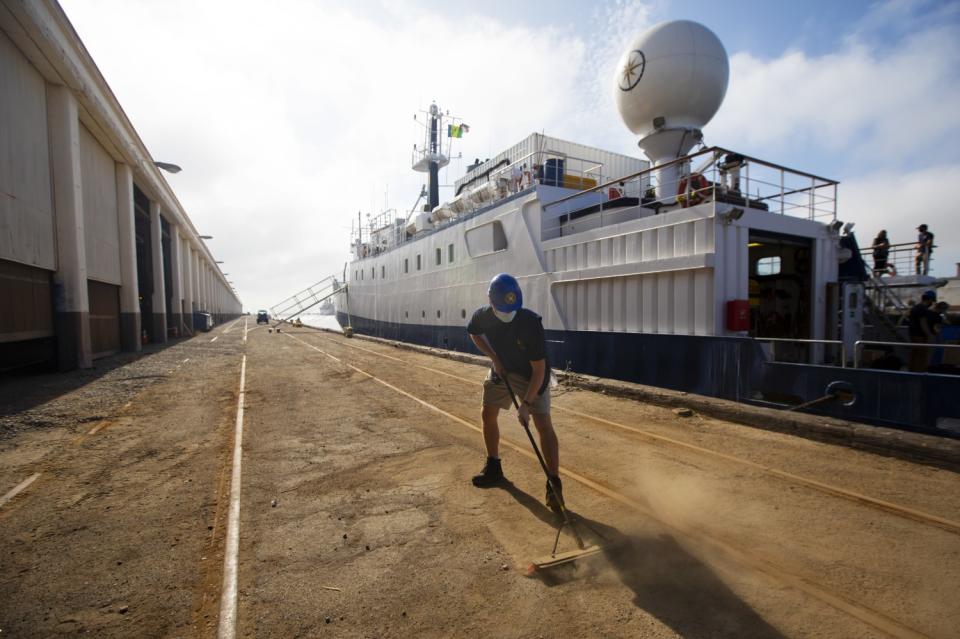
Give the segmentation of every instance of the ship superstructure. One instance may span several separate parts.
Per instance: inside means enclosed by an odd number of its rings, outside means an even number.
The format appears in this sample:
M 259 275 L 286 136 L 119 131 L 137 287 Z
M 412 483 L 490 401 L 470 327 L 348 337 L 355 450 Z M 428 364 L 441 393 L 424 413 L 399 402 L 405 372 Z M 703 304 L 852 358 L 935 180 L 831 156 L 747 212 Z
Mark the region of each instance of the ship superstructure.
M 621 114 L 651 162 L 535 133 L 489 160 L 474 164 L 455 184 L 454 196 L 446 202 L 431 202 L 403 217 L 388 211 L 354 234 L 344 276 L 347 286 L 337 297 L 338 319 L 358 332 L 456 350 L 473 350 L 463 326 L 474 309 L 485 302 L 487 284 L 495 273 L 509 272 L 521 282 L 526 306 L 543 316 L 551 363 L 559 368 L 742 401 L 800 403 L 826 396 L 819 410 L 866 420 L 931 429 L 960 417 L 960 410 L 938 395 L 957 385 L 956 377 L 922 375 L 889 382 L 914 393 L 914 402 L 895 401 L 878 387 L 877 372 L 851 368 L 861 341 L 864 269 L 854 238 L 837 219 L 837 181 L 721 148 L 703 146 L 701 129 L 721 104 L 727 85 L 727 57 L 717 37 L 699 24 L 681 21 L 656 27 L 639 38 L 624 55 L 615 78 Z M 671 79 L 687 73 L 699 89 L 693 96 L 677 92 Z

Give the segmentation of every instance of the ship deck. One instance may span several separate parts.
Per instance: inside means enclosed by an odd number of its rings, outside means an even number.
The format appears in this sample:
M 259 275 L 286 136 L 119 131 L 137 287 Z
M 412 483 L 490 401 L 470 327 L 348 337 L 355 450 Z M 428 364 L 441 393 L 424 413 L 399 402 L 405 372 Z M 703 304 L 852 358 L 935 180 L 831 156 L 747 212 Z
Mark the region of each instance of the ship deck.
M 108 636 L 212 636 L 225 629 L 242 636 L 487 637 L 491 636 L 730 637 L 871 636 L 951 636 L 960 623 L 954 594 L 960 587 L 960 476 L 952 470 L 744 425 L 695 411 L 687 417 L 670 408 L 561 384 L 553 398 L 568 506 L 607 539 L 608 551 L 588 564 L 541 579 L 524 578 L 527 561 L 550 552 L 557 525 L 543 503 L 544 481 L 517 422 L 502 412 L 504 469 L 510 485 L 479 491 L 468 480 L 483 464 L 478 405 L 483 368 L 471 363 L 308 328 L 273 331 L 245 317 L 191 338 L 100 360 L 93 370 L 0 380 L 0 538 L 4 539 L 0 576 L 0 628 L 4 636 L 26 637 L 85 632 Z M 574 548 L 564 533 L 560 550 Z

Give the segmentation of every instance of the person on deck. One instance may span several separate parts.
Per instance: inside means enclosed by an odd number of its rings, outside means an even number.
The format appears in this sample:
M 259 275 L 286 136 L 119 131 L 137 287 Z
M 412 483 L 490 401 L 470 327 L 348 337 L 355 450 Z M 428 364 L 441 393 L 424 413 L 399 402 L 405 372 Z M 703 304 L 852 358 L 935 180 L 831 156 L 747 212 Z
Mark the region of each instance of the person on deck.
M 516 278 L 502 272 L 491 280 L 488 290 L 489 305 L 482 306 L 473 315 L 466 328 L 472 341 L 481 352 L 491 359 L 492 365 L 483 383 L 482 402 L 482 424 L 487 460 L 482 472 L 471 479 L 476 487 L 492 487 L 505 481 L 499 454 L 499 432 L 498 417 L 500 410 L 511 408 L 512 404 L 504 379 L 508 380 L 519 402 L 518 419 L 524 426 L 532 419 L 539 436 L 544 459 L 553 484 L 559 493 L 555 496 L 548 481 L 546 491 L 546 505 L 558 513 L 563 502 L 561 481 L 559 477 L 559 444 L 550 416 L 549 365 L 546 355 L 545 335 L 541 317 L 532 311 L 522 307 L 522 293 Z
M 874 274 L 879 277 L 888 273 L 888 265 L 887 261 L 889 256 L 890 244 L 886 230 L 881 230 L 872 243 L 874 266 Z
M 936 316 L 935 312 L 931 310 L 931 306 L 936 302 L 936 292 L 929 289 L 922 294 L 921 301 L 912 307 L 909 316 L 908 330 L 910 342 L 917 344 L 927 344 L 935 340 L 934 328 Z M 931 350 L 924 347 L 915 347 L 910 349 L 909 370 L 913 372 L 927 372 Z
M 929 263 L 933 248 L 934 234 L 929 232 L 927 224 L 921 224 L 916 228 L 919 232 L 917 242 L 915 246 L 916 251 L 915 259 L 916 275 L 929 275 Z

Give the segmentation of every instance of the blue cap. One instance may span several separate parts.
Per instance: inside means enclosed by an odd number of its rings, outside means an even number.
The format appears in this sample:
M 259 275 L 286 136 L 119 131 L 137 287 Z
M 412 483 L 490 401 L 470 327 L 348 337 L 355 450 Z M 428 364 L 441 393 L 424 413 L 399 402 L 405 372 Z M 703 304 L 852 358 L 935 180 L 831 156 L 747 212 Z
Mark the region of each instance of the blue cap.
M 498 311 L 507 313 L 521 308 L 522 304 L 522 292 L 516 279 L 507 273 L 502 273 L 495 276 L 489 284 L 488 293 L 492 306 Z
M 937 296 L 935 291 L 933 290 L 928 290 L 923 292 L 921 298 L 924 299 L 929 299 L 936 300 Z

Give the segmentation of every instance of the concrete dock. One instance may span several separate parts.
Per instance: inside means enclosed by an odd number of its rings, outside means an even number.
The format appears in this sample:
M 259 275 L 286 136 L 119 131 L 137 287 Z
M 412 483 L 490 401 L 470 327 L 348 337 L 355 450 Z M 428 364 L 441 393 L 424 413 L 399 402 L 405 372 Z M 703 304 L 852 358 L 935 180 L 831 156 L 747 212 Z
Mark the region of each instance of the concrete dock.
M 4 381 L 0 386 L 0 538 L 0 636 L 26 637 L 87 633 L 103 636 L 584 637 L 953 637 L 960 621 L 953 595 L 960 586 L 960 477 L 950 470 L 709 417 L 561 384 L 553 393 L 568 506 L 608 545 L 604 554 L 581 566 L 537 579 L 524 576 L 529 560 L 550 553 L 558 522 L 543 505 L 544 481 L 518 423 L 502 412 L 504 470 L 512 483 L 502 488 L 476 490 L 468 480 L 483 465 L 478 406 L 483 367 L 375 342 L 304 328 L 273 332 L 245 317 L 193 338 L 99 360 L 95 369 Z M 575 547 L 564 532 L 559 550 Z

